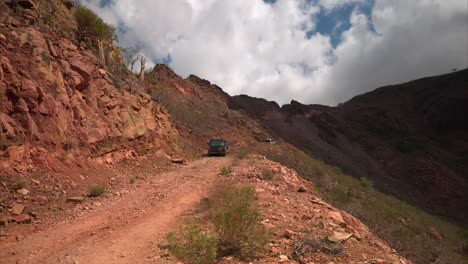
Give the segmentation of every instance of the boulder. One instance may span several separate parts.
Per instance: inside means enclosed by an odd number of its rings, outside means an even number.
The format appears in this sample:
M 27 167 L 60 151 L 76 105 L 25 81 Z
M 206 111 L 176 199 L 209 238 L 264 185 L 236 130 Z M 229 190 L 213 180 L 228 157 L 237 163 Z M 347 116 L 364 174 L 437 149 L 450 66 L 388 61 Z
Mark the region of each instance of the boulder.
M 301 187 L 300 185 L 297 191 L 300 192 L 308 192 L 308 190 L 305 186 L 301 185 Z

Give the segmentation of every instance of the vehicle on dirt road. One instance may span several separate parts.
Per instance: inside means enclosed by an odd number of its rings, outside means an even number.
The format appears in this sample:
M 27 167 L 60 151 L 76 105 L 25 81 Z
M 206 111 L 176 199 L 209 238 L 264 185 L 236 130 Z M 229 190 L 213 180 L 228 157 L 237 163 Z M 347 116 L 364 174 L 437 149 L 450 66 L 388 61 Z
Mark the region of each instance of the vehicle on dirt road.
M 229 146 L 228 141 L 223 139 L 224 138 L 212 138 L 208 144 L 209 145 L 208 150 L 208 156 L 219 155 L 224 156 L 227 154 Z

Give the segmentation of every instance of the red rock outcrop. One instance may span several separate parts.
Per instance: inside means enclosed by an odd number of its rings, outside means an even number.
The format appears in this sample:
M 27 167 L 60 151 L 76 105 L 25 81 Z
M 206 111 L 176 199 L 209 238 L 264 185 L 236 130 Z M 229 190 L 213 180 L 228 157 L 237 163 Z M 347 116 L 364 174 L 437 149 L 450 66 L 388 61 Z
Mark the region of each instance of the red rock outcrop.
M 103 65 L 91 51 L 83 47 L 78 47 L 67 38 L 60 36 L 55 33 L 27 23 L 19 17 L 14 17 L 2 12 L 0 19 L 0 37 L 0 57 L 0 157 L 9 161 L 1 163 L 3 169 L 14 169 L 15 162 L 24 166 L 32 153 L 65 151 L 86 156 L 97 156 L 108 153 L 124 145 L 129 148 L 134 148 L 124 143 L 137 139 L 147 144 L 142 148 L 172 148 L 178 140 L 178 133 L 173 125 L 167 112 L 159 105 L 154 102 L 147 93 L 136 91 L 128 91 L 113 84 L 112 74 L 103 69 Z M 137 79 L 129 75 L 126 81 L 138 83 Z

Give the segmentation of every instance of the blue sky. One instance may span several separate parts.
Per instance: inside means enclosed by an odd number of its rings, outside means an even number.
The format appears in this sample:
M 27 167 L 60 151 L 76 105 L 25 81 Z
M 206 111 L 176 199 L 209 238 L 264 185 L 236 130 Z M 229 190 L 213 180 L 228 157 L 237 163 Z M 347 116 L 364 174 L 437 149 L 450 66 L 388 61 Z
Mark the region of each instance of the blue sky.
M 334 9 L 330 11 L 323 10 L 318 14 L 317 19 L 317 23 L 316 30 L 309 33 L 310 34 L 314 34 L 318 32 L 325 35 L 330 35 L 332 44 L 335 48 L 341 41 L 341 36 L 342 32 L 346 31 L 351 27 L 350 18 L 353 11 L 357 10 L 361 13 L 365 15 L 369 18 L 372 26 L 371 13 L 372 9 L 375 3 L 375 0 L 370 0 L 363 3 L 353 3 L 347 4 L 342 7 Z
M 347 3 L 340 7 L 331 10 L 327 10 L 323 7 L 315 18 L 316 26 L 315 30 L 308 31 L 306 36 L 311 36 L 317 33 L 330 36 L 332 44 L 335 47 L 340 43 L 341 39 L 341 33 L 347 30 L 351 27 L 350 18 L 352 13 L 357 10 L 361 13 L 367 16 L 371 21 L 371 13 L 375 3 L 375 0 L 368 0 L 361 2 Z M 262 0 L 266 3 L 271 4 L 275 4 L 276 0 Z M 310 1 L 312 4 L 318 1 Z M 109 0 L 101 0 L 104 1 L 111 1 Z

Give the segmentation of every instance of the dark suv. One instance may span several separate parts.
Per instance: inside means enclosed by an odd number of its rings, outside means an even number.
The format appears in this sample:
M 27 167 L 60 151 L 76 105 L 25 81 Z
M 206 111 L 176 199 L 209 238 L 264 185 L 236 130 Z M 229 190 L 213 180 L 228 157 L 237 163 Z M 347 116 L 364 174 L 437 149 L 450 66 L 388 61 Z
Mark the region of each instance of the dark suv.
M 212 138 L 208 144 L 209 145 L 208 150 L 208 156 L 215 155 L 220 155 L 224 156 L 226 155 L 228 151 L 229 145 L 227 141 L 221 138 Z

